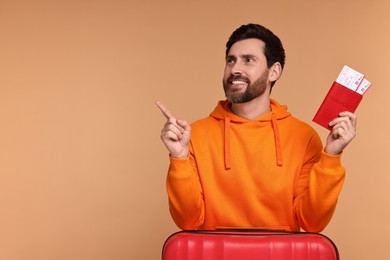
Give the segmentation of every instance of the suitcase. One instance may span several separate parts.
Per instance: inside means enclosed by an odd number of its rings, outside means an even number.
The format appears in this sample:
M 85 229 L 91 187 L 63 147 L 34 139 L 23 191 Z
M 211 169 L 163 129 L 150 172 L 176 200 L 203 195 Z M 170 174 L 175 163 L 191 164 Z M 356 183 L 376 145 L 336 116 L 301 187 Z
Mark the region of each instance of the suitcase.
M 268 231 L 248 230 L 244 231 L 240 230 L 219 230 L 215 231 L 180 231 L 173 234 L 165 241 L 162 252 L 162 259 L 165 260 L 264 260 L 339 260 L 339 254 L 336 245 L 326 236 L 318 233 L 302 232 Z

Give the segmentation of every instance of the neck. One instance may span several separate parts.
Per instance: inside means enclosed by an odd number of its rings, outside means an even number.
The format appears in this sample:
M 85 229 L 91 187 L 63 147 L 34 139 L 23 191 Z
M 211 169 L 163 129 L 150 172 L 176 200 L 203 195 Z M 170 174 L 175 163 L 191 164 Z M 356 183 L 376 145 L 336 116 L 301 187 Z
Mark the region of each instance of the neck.
M 252 120 L 258 117 L 270 112 L 271 111 L 270 100 L 270 96 L 268 95 L 263 95 L 261 96 L 256 98 L 248 102 L 242 103 L 232 103 L 231 110 L 234 114 L 242 118 L 244 118 L 248 120 Z

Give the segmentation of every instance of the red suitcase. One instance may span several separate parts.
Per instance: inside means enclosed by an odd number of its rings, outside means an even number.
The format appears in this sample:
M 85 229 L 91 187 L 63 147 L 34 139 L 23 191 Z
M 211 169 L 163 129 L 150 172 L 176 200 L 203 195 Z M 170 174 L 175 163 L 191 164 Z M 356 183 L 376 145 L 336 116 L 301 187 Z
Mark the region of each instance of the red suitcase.
M 254 231 L 223 230 L 219 231 L 181 231 L 173 234 L 164 243 L 162 255 L 162 260 L 265 260 L 339 260 L 339 254 L 336 246 L 329 238 L 319 233 L 296 232 L 262 231 L 252 230 Z

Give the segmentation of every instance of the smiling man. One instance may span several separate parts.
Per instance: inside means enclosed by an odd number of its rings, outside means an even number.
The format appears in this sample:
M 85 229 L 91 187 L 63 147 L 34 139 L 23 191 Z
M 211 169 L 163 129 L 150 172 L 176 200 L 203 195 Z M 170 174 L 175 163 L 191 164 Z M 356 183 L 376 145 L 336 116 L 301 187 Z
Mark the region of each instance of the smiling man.
M 285 53 L 280 39 L 264 26 L 253 24 L 247 24 L 240 27 L 231 35 L 226 45 L 226 61 L 223 79 L 223 86 L 227 99 L 219 102 L 209 117 L 197 121 L 190 125 L 184 120 L 179 120 L 160 102 L 156 103 L 167 120 L 161 132 L 161 139 L 169 151 L 170 163 L 167 179 L 167 189 L 171 214 L 176 224 L 182 229 L 256 228 L 296 231 L 303 229 L 307 231 L 318 232 L 324 229 L 333 215 L 345 176 L 345 170 L 341 163 L 341 153 L 355 136 L 356 126 L 356 115 L 345 111 L 329 123 L 332 129 L 323 148 L 320 138 L 312 127 L 292 116 L 285 106 L 270 98 L 271 90 L 277 80 L 281 77 L 285 61 Z
M 226 58 L 226 64 L 223 82 L 224 89 L 227 99 L 234 103 L 242 103 L 250 101 L 262 95 L 266 90 L 268 73 L 269 75 L 269 70 L 266 64 L 266 59 L 263 53 L 264 46 L 264 42 L 256 39 L 246 39 L 248 40 L 243 40 L 234 45 Z M 249 76 L 255 77 L 255 81 L 251 83 Z

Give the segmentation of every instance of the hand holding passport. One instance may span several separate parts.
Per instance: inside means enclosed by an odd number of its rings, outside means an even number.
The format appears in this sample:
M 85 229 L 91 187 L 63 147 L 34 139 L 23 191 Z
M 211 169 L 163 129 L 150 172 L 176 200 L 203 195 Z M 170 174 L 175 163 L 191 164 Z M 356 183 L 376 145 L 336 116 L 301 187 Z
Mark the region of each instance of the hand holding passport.
M 330 121 L 338 117 L 340 113 L 344 111 L 348 111 L 354 113 L 358 106 L 363 96 L 371 85 L 371 83 L 366 79 L 364 75 L 358 72 L 347 66 L 344 66 L 338 77 L 331 87 L 325 98 L 319 108 L 313 119 L 313 121 L 326 128 L 330 130 L 332 129 L 329 125 Z

